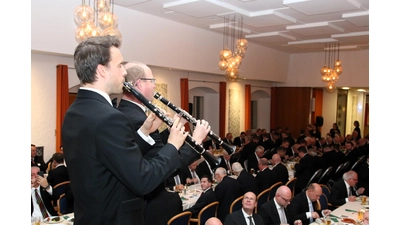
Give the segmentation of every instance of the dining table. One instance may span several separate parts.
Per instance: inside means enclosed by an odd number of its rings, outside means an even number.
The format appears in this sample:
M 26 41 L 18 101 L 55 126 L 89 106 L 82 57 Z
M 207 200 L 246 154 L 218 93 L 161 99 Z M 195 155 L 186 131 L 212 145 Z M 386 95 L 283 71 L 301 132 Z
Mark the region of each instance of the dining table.
M 352 202 L 348 202 L 337 208 L 331 212 L 329 216 L 331 219 L 331 225 L 354 225 L 351 223 L 346 223 L 342 222 L 343 217 L 344 218 L 350 218 L 357 222 L 358 218 L 359 211 L 364 212 L 369 211 L 369 200 L 368 196 L 367 199 L 366 204 L 362 205 L 361 198 L 357 196 L 356 201 Z M 326 224 L 322 222 L 324 221 L 314 221 L 314 222 L 309 225 L 319 225 Z M 360 216 L 361 220 L 363 219 Z
M 61 221 L 59 222 L 52 221 L 50 220 L 56 216 L 49 217 L 49 221 L 44 220 L 40 222 L 40 225 L 57 224 L 63 225 L 63 224 L 67 225 L 71 225 L 74 223 L 70 223 L 69 220 L 72 218 L 74 218 L 74 213 L 71 213 L 67 214 L 60 216 L 59 217 Z M 34 225 L 34 223 L 30 223 L 33 225 Z

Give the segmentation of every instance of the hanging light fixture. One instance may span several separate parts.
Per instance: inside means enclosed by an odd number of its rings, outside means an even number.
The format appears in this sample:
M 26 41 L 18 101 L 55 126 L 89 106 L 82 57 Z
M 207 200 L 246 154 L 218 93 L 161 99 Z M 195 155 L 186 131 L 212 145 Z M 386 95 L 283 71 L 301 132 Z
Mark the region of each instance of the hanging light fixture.
M 339 58 L 340 43 L 327 43 L 324 49 L 325 51 L 325 59 L 324 66 L 320 69 L 321 79 L 323 82 L 327 82 L 326 88 L 327 92 L 332 93 L 336 89 L 335 84 L 338 80 L 343 71 L 342 68 L 342 63 Z
M 77 7 L 74 12 L 74 20 L 77 27 L 75 33 L 75 37 L 78 42 L 81 42 L 89 37 L 106 35 L 117 36 L 122 40 L 122 36 L 118 28 L 118 19 L 114 12 L 114 0 L 93 0 L 93 9 L 90 5 L 90 0 L 88 0 L 89 4 L 88 6 L 85 0 L 82 0 L 82 4 Z
M 236 20 L 236 16 L 235 14 L 231 20 L 229 16 L 224 18 L 223 44 L 223 47 L 219 54 L 219 60 L 220 58 L 219 66 L 220 70 L 225 71 L 225 76 L 228 81 L 237 81 L 239 77 L 239 68 L 241 64 L 242 60 L 245 56 L 245 53 L 248 47 L 248 42 L 243 36 L 243 20 L 242 16 L 237 22 Z

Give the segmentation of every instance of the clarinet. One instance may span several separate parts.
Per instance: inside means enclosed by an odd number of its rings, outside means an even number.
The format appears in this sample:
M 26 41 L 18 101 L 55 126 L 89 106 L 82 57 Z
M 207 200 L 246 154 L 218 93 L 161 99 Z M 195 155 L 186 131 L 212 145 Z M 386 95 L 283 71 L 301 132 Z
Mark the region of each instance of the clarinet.
M 126 89 L 132 94 L 140 101 L 151 111 L 165 123 L 170 127 L 172 127 L 173 123 L 172 119 L 168 117 L 154 105 L 139 92 L 129 83 L 124 81 L 123 85 L 125 89 Z M 185 140 L 186 143 L 199 154 L 203 156 L 205 160 L 209 162 L 211 166 L 215 167 L 219 165 L 221 159 L 216 157 L 212 155 L 201 146 L 202 145 L 197 144 L 195 140 L 189 135 L 188 135 Z
M 153 97 L 159 100 L 170 108 L 178 114 L 180 115 L 194 126 L 196 126 L 196 119 L 191 116 L 191 115 L 184 110 L 174 105 L 168 100 L 156 92 Z M 236 146 L 227 144 L 228 143 L 223 142 L 221 138 L 218 136 L 212 131 L 210 131 L 207 136 L 208 136 L 213 140 L 215 141 L 227 151 L 229 155 L 231 155 L 235 152 L 236 148 Z

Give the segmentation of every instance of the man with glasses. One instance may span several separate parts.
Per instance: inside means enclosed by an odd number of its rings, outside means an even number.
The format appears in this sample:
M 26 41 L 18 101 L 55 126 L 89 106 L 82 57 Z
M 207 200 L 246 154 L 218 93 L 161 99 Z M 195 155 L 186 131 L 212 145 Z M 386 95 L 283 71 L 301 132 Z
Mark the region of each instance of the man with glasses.
M 293 220 L 288 222 L 289 224 L 293 224 L 295 220 L 301 220 L 303 225 L 307 225 L 313 222 L 318 218 L 327 216 L 332 212 L 328 209 L 321 210 L 317 209 L 317 201 L 322 194 L 322 190 L 319 184 L 315 183 L 311 183 L 307 188 L 306 191 L 301 192 L 294 197 L 291 201 L 290 205 L 288 205 L 288 209 L 289 217 Z
M 331 190 L 331 202 L 333 206 L 339 206 L 345 204 L 345 203 L 350 201 L 351 202 L 355 201 L 357 196 L 363 194 L 365 189 L 362 187 L 356 189 L 356 185 L 358 182 L 358 174 L 354 171 L 351 170 L 343 174 L 342 179 L 341 179 L 333 184 Z
M 242 201 L 242 209 L 231 213 L 227 215 L 224 221 L 224 225 L 262 225 L 265 223 L 260 215 L 254 213 L 254 210 L 257 205 L 257 200 L 256 195 L 252 192 L 248 192 L 244 194 L 244 197 Z
M 171 217 L 182 211 L 182 203 L 178 195 L 169 192 L 165 189 L 168 177 L 152 191 L 143 197 L 146 201 L 145 214 L 145 224 L 166 224 Z M 131 83 L 134 88 L 144 96 L 147 100 L 152 101 L 154 97 L 155 81 L 156 81 L 150 68 L 144 63 L 134 61 L 132 62 L 124 62 L 122 63 L 127 73 L 125 77 L 125 81 Z M 125 114 L 126 116 L 136 129 L 139 129 L 147 118 L 146 109 L 142 102 L 123 87 L 122 97 L 118 105 L 118 110 Z M 145 151 L 141 150 L 144 159 L 149 160 L 157 156 L 164 145 L 166 145 L 169 134 L 168 128 L 161 132 L 157 130 L 149 134 L 156 143 Z M 182 162 L 181 168 L 186 168 L 190 163 L 195 162 L 201 156 L 188 145 L 184 144 L 179 151 L 179 158 Z M 199 144 L 205 138 L 209 131 L 197 125 L 193 133 L 193 137 Z M 168 175 L 174 180 L 174 176 L 179 175 L 180 169 Z M 184 179 L 180 179 L 181 185 L 185 184 Z M 209 124 L 205 121 L 201 122 L 205 123 Z M 170 204 L 163 204 L 166 202 Z
M 292 219 L 288 217 L 289 215 L 287 211 L 287 207 L 290 203 L 292 193 L 291 192 L 290 188 L 284 185 L 278 188 L 275 195 L 274 199 L 265 203 L 258 208 L 257 212 L 263 219 L 265 225 L 271 225 L 288 224 Z M 302 225 L 302 221 L 298 219 L 294 221 L 294 225 Z

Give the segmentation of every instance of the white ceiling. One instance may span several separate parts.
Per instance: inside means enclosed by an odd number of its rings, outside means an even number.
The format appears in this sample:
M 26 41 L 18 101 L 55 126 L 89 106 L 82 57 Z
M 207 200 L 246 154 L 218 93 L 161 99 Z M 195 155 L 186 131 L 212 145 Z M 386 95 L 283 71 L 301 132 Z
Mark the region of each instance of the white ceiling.
M 369 0 L 114 0 L 114 4 L 122 6 L 138 11 L 208 30 L 223 33 L 226 22 L 225 17 L 236 18 L 236 22 L 243 17 L 243 34 L 248 41 L 289 53 L 294 53 L 322 51 L 328 42 L 339 42 L 342 50 L 369 49 Z

